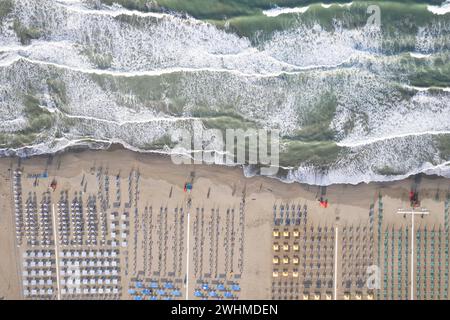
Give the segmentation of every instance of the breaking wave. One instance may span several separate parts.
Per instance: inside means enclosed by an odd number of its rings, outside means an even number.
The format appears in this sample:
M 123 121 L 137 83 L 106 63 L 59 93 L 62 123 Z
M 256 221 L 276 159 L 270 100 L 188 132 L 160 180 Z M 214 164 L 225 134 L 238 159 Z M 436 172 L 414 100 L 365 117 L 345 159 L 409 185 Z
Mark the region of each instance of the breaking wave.
M 358 21 L 367 19 L 364 3 L 356 2 L 335 5 L 323 4 L 300 8 L 273 8 L 256 13 L 250 19 L 277 26 L 264 32 L 244 23 L 248 17 L 211 22 L 176 13 L 144 12 L 127 9 L 118 5 L 109 6 L 93 1 L 8 0 L 12 5 L 0 18 L 0 151 L 2 155 L 27 155 L 52 153 L 79 146 L 102 150 L 116 143 L 136 152 L 168 153 L 172 142 L 169 133 L 174 129 L 198 130 L 198 126 L 223 130 L 229 127 L 279 129 L 282 136 L 280 179 L 287 182 L 299 181 L 311 184 L 353 183 L 401 179 L 409 175 L 423 172 L 448 176 L 450 171 L 450 16 L 446 14 L 447 2 L 439 6 L 424 6 L 411 13 L 423 16 L 423 22 L 414 28 L 396 25 L 395 37 L 382 27 L 370 26 Z M 336 13 L 332 20 L 324 20 L 320 12 Z M 244 167 L 246 175 L 256 174 L 254 168 Z

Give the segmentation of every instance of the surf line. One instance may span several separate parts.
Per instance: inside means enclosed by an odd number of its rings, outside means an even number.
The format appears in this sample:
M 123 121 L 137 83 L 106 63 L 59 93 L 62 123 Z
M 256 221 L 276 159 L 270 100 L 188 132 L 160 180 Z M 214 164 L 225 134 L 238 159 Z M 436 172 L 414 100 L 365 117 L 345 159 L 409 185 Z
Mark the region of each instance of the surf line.
M 175 67 L 163 69 L 140 71 L 117 71 L 82 68 L 75 67 L 53 62 L 35 60 L 21 56 L 9 60 L 6 63 L 0 64 L 1 67 L 9 66 L 21 60 L 26 61 L 30 63 L 50 66 L 54 67 L 82 73 L 100 75 L 105 75 L 121 77 L 157 76 L 178 73 L 208 72 L 213 73 L 228 73 L 243 77 L 256 78 L 269 78 L 278 77 L 282 75 L 298 75 L 305 71 L 320 69 L 332 69 L 340 67 L 347 62 L 347 60 L 337 64 L 331 65 L 315 65 L 299 67 L 301 66 L 294 66 L 291 71 L 285 70 L 281 70 L 274 72 L 256 73 L 246 72 L 234 69 L 217 68 L 207 67 L 196 68 L 184 67 Z
M 358 147 L 372 144 L 378 142 L 399 138 L 410 137 L 422 136 L 427 135 L 437 135 L 450 134 L 450 131 L 446 130 L 442 131 L 427 131 L 416 133 L 407 133 L 401 134 L 382 137 L 376 138 L 368 139 L 364 141 L 352 142 L 337 142 L 336 145 L 340 147 Z

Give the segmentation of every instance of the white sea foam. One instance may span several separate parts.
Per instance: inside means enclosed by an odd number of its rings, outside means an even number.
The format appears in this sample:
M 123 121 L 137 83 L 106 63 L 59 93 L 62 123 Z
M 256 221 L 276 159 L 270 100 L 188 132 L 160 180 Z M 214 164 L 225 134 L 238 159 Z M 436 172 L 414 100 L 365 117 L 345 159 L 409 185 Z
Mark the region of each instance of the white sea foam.
M 15 51 L 22 56 L 34 61 L 68 67 L 86 72 L 92 72 L 88 69 L 97 69 L 96 61 L 110 60 L 110 65 L 104 70 L 98 70 L 94 73 L 104 74 L 108 73 L 127 76 L 146 75 L 196 70 L 228 71 L 240 73 L 244 75 L 266 75 L 271 76 L 285 72 L 293 72 L 318 66 L 296 66 L 276 59 L 252 47 L 248 40 L 219 30 L 211 25 L 191 19 L 182 19 L 168 15 L 154 17 L 137 15 L 143 22 L 137 26 L 129 25 L 116 19 L 114 15 L 102 15 L 98 12 L 117 12 L 109 9 L 103 11 L 88 9 L 79 10 L 74 12 L 45 1 L 38 7 L 34 7 L 17 0 L 17 14 L 25 25 L 32 19 L 43 18 L 52 10 L 55 16 L 39 26 L 46 34 L 45 40 L 34 41 L 30 46 L 11 45 L 11 41 L 0 41 L 1 51 Z M 129 11 L 124 9 L 120 13 Z
M 344 151 L 324 171 L 313 163 L 298 163 L 289 168 L 289 179 L 313 184 L 356 183 L 365 181 L 398 179 L 414 172 L 438 172 L 443 175 L 448 169 L 438 147 L 437 139 L 450 133 L 450 117 L 449 88 L 426 88 L 409 86 L 407 77 L 397 73 L 405 54 L 384 55 L 382 31 L 365 28 L 346 29 L 337 21 L 327 30 L 316 23 L 312 28 L 301 25 L 301 19 L 283 30 L 277 31 L 256 45 L 246 38 L 189 17 L 183 18 L 167 14 L 142 13 L 115 6 L 94 9 L 79 1 L 15 0 L 15 19 L 25 26 L 38 28 L 42 35 L 28 45 L 21 45 L 13 31 L 0 34 L 0 107 L 1 133 L 9 133 L 26 128 L 29 119 L 25 119 L 24 95 L 31 93 L 45 109 L 51 112 L 53 127 L 40 133 L 32 145 L 14 151 L 21 155 L 51 153 L 72 146 L 89 144 L 93 148 L 106 148 L 112 143 L 120 143 L 133 151 L 148 152 L 154 142 L 167 138 L 167 133 L 174 128 L 195 129 L 193 122 L 224 114 L 269 129 L 278 128 L 284 136 L 293 137 L 303 128 L 308 128 L 311 115 L 332 100 L 338 106 L 329 128 L 336 133 L 335 140 Z M 408 55 L 427 61 L 431 55 L 441 55 L 449 33 L 448 24 L 432 24 L 419 28 L 415 41 L 415 50 Z M 384 165 L 398 174 L 383 176 Z M 145 87 L 138 81 L 140 76 L 146 76 Z M 193 117 L 199 112 L 208 116 Z M 168 150 L 156 150 L 162 154 Z
M 403 85 L 404 88 L 406 88 L 420 92 L 426 92 L 432 90 L 441 90 L 445 92 L 450 92 L 450 87 L 422 87 L 407 85 Z
M 280 15 L 287 14 L 291 14 L 295 13 L 300 14 L 305 13 L 311 7 L 309 6 L 306 6 L 302 7 L 296 7 L 292 8 L 284 7 L 277 7 L 267 10 L 263 10 L 263 14 L 269 17 L 276 17 Z M 331 4 L 327 4 L 321 3 L 320 5 L 324 8 L 329 8 L 334 5 L 336 5 L 342 7 L 350 7 L 352 4 L 352 2 L 348 2 L 350 3 L 346 3 L 340 4 L 341 3 Z
M 388 140 L 409 137 L 416 136 L 437 135 L 450 134 L 450 130 L 444 131 L 435 131 L 413 132 L 415 133 L 410 132 L 401 134 L 397 134 L 389 136 L 383 136 L 372 138 L 365 139 L 358 141 L 351 141 L 351 139 L 341 141 L 336 143 L 339 147 L 349 147 L 351 148 L 363 146 L 371 144 L 378 142 L 382 142 Z
M 356 176 L 354 173 L 343 170 L 332 170 L 322 173 L 317 173 L 317 171 L 311 167 L 299 167 L 298 169 L 290 171 L 287 176 L 283 181 L 288 183 L 297 182 L 313 185 L 317 185 L 326 186 L 334 184 L 349 184 L 356 185 L 361 183 L 380 182 L 385 182 L 402 180 L 417 174 L 422 173 L 450 178 L 450 162 L 446 162 L 438 165 L 433 165 L 429 163 L 426 163 L 419 168 L 400 175 L 390 175 L 390 176 L 369 172 L 360 173 Z
M 350 3 L 333 3 L 327 4 L 321 3 L 321 6 L 324 8 L 330 8 L 332 6 L 336 6 L 334 5 L 341 7 L 346 7 L 348 8 L 352 6 L 353 2 L 348 2 Z
M 117 5 L 109 6 L 103 5 L 104 9 L 96 9 L 96 10 L 85 7 L 83 3 L 75 0 L 71 1 L 57 0 L 56 2 L 71 12 L 86 14 L 101 15 L 113 17 L 117 17 L 122 15 L 142 17 L 162 18 L 170 16 L 169 14 L 158 13 L 150 12 L 144 12 L 133 10 L 125 9 L 122 7 Z
M 427 91 L 419 91 L 410 100 L 400 100 L 401 96 L 397 97 L 395 92 L 391 92 L 392 105 L 386 103 L 388 99 L 384 98 L 386 104 L 370 107 L 366 106 L 361 112 L 367 115 L 367 118 L 361 118 L 361 122 L 355 123 L 355 127 L 352 132 L 345 136 L 346 137 L 337 143 L 341 146 L 352 147 L 358 146 L 405 137 L 446 134 L 450 132 L 450 122 L 442 119 L 450 119 L 450 101 L 446 92 L 439 94 L 431 94 Z M 342 105 L 338 110 L 337 116 L 333 121 L 332 125 L 340 133 L 347 120 L 350 115 L 344 111 L 338 112 L 349 106 Z
M 450 175 L 450 161 L 441 159 L 436 156 L 436 148 L 433 143 L 434 136 L 430 135 L 424 135 L 422 136 L 411 136 L 376 142 L 371 144 L 354 147 L 340 157 L 336 162 L 332 164 L 325 170 L 319 170 L 314 166 L 301 165 L 297 168 L 291 170 L 288 175 L 288 179 L 316 185 L 326 185 L 338 183 L 344 183 L 355 184 L 363 182 L 400 180 L 412 175 L 423 172 L 430 174 Z
M 432 12 L 434 14 L 439 15 L 443 15 L 449 13 L 450 13 L 450 1 L 448 0 L 447 0 L 439 6 L 429 5 L 427 7 L 428 11 Z
M 431 175 L 437 175 L 450 178 L 450 161 L 446 161 L 438 164 L 424 163 L 417 168 L 409 171 L 403 174 L 389 175 L 385 175 L 379 174 L 370 170 L 364 172 L 352 171 L 347 168 L 331 169 L 325 172 L 321 172 L 312 166 L 302 166 L 288 171 L 287 176 L 279 176 L 275 178 L 287 183 L 297 182 L 314 185 L 350 184 L 355 185 L 361 183 L 382 182 L 402 180 L 412 175 L 420 173 L 425 173 Z M 4 149 L 0 148 L 0 154 L 7 156 L 8 155 L 28 156 L 35 155 L 56 153 L 77 146 L 87 146 L 91 149 L 107 149 L 113 144 L 119 144 L 132 151 L 142 153 L 149 153 L 165 155 L 171 155 L 171 150 L 142 150 L 119 139 L 109 139 L 105 140 L 97 139 L 68 139 L 64 137 L 56 139 L 52 145 L 46 142 L 40 144 L 13 149 Z M 254 176 L 254 172 L 251 167 L 243 166 L 243 170 L 244 176 L 249 177 Z M 182 154 L 189 157 L 192 153 L 188 152 Z
M 220 72 L 233 72 L 246 76 L 276 76 L 324 67 L 336 67 L 368 51 L 378 50 L 380 43 L 379 35 L 374 35 L 371 30 L 359 30 L 347 31 L 337 26 L 335 32 L 325 31 L 316 26 L 312 29 L 299 25 L 293 25 L 289 30 L 277 33 L 260 48 L 253 47 L 248 39 L 239 37 L 234 34 L 222 31 L 211 25 L 191 18 L 183 19 L 165 14 L 159 16 L 147 15 L 121 8 L 106 7 L 101 10 L 91 9 L 74 0 L 71 5 L 57 5 L 48 0 L 44 0 L 38 4 L 22 0 L 16 0 L 16 14 L 24 25 L 34 24 L 46 34 L 45 39 L 34 41 L 28 46 L 11 46 L 10 41 L 0 41 L 0 47 L 12 51 L 32 61 L 51 64 L 85 72 L 128 76 L 151 75 L 188 71 L 205 70 Z M 135 17 L 138 21 L 128 23 L 118 19 L 117 11 L 122 15 Z M 100 70 L 97 64 L 102 62 L 107 64 Z M 331 45 L 335 50 L 327 50 Z
M 305 13 L 309 8 L 309 6 L 304 6 L 306 7 L 286 8 L 278 7 L 263 11 L 263 14 L 269 17 L 276 17 L 283 14 L 301 13 Z
M 141 71 L 120 71 L 96 69 L 87 64 L 85 67 L 77 67 L 69 65 L 53 62 L 46 60 L 32 59 L 18 55 L 15 55 L 1 60 L 0 66 L 6 67 L 12 65 L 18 61 L 21 60 L 36 64 L 45 65 L 87 74 L 106 75 L 122 77 L 159 76 L 176 73 L 206 72 L 229 73 L 245 77 L 259 77 L 264 78 L 277 77 L 284 74 L 287 75 L 292 75 L 299 74 L 303 71 L 318 69 L 335 68 L 349 61 L 350 60 L 343 60 L 342 62 L 335 64 L 311 65 L 304 67 L 296 67 L 297 70 L 293 71 L 284 71 L 255 73 L 251 73 L 234 69 L 214 68 L 205 67 L 193 68 L 185 68 L 181 67 Z M 80 59 L 77 65 L 72 59 L 71 64 L 80 66 L 87 61 L 83 59 Z M 57 56 L 53 55 L 49 59 L 53 59 Z
M 424 54 L 416 52 L 411 52 L 409 53 L 411 57 L 421 59 L 425 59 L 430 57 L 432 55 L 430 54 Z

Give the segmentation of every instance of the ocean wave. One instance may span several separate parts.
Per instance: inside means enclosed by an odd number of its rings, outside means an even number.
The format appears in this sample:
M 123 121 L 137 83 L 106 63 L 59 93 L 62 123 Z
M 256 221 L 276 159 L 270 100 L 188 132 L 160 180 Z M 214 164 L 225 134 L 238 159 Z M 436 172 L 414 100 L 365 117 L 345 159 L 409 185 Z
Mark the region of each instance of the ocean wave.
M 411 52 L 409 53 L 411 57 L 419 59 L 425 59 L 431 57 L 431 54 L 424 54 L 416 52 Z
M 162 13 L 148 12 L 144 12 L 133 10 L 126 9 L 117 4 L 112 6 L 102 5 L 103 9 L 93 9 L 86 7 L 82 1 L 73 0 L 69 1 L 63 0 L 56 0 L 55 2 L 60 5 L 64 8 L 71 12 L 85 14 L 101 15 L 113 17 L 116 17 L 124 15 L 141 17 L 145 18 L 149 17 L 156 18 L 163 18 L 172 16 L 173 15 Z M 193 19 L 191 21 L 195 23 L 201 23 L 197 20 Z
M 162 111 L 154 111 L 150 103 L 150 109 L 146 102 L 155 99 L 154 105 L 160 104 L 160 97 L 152 98 L 140 97 L 141 92 L 134 92 L 129 83 L 122 79 L 101 78 L 102 86 L 83 72 L 68 70 L 63 72 L 50 66 L 23 61 L 2 71 L 10 76 L 16 74 L 18 80 L 6 83 L 10 86 L 34 86 L 33 91 L 39 92 L 48 90 L 47 85 L 37 86 L 48 77 L 54 77 L 65 86 L 66 103 L 63 107 L 65 118 L 81 121 L 63 127 L 68 130 L 77 125 L 81 135 L 103 134 L 100 129 L 108 132 L 107 137 L 113 138 L 124 133 L 122 129 L 127 129 L 130 140 L 134 133 L 131 127 L 149 123 L 167 122 L 166 118 L 178 124 L 196 118 L 191 116 L 199 105 L 207 105 L 212 115 L 206 114 L 205 121 L 214 119 L 214 112 L 220 115 L 223 107 L 232 102 L 236 114 L 265 128 L 279 128 L 284 135 L 295 135 L 297 131 L 309 123 L 301 116 L 311 111 L 323 102 L 321 96 L 317 94 L 317 88 L 321 87 L 321 92 L 332 92 L 337 102 L 337 111 L 332 120 L 332 128 L 342 134 L 350 121 L 354 127 L 344 135 L 337 138 L 338 146 L 354 145 L 370 143 L 393 137 L 407 136 L 422 132 L 441 131 L 449 130 L 448 123 L 441 120 L 449 117 L 450 107 L 444 95 L 428 92 L 418 92 L 407 100 L 402 97 L 402 93 L 383 78 L 365 71 L 351 69 L 322 72 L 313 71 L 309 74 L 296 75 L 290 79 L 277 78 L 253 79 L 243 78 L 238 75 L 209 72 L 181 75 L 170 85 L 175 95 L 170 97 L 164 92 L 167 103 L 162 104 Z M 182 100 L 180 114 L 172 115 L 164 111 L 164 105 L 172 104 L 173 99 Z M 20 111 L 22 102 L 5 97 L 5 103 L 11 110 Z M 54 97 L 45 95 L 41 98 L 53 109 L 55 104 Z M 11 94 L 23 92 L 23 87 L 7 89 Z M 87 122 L 97 124 L 101 122 L 110 127 L 92 125 L 86 126 Z M 137 138 L 137 130 L 134 144 L 145 143 L 141 138 Z M 166 83 L 165 77 L 157 80 Z M 155 91 L 150 86 L 146 91 Z M 17 114 L 12 114 L 9 118 L 17 117 Z M 358 101 L 367 101 L 363 105 Z
M 450 109 L 448 67 L 448 41 L 450 26 L 443 18 L 428 14 L 414 31 L 394 30 L 399 33 L 393 38 L 381 28 L 353 27 L 354 19 L 325 22 L 308 14 L 269 19 L 258 12 L 255 16 L 232 19 L 233 27 L 217 25 L 187 16 L 133 11 L 117 6 L 92 6 L 77 0 L 14 0 L 14 11 L 1 22 L 0 49 L 0 138 L 3 154 L 29 155 L 51 153 L 79 146 L 102 150 L 117 142 L 136 152 L 168 153 L 160 146 L 167 144 L 167 134 L 173 129 L 197 130 L 196 125 L 223 130 L 227 128 L 259 128 L 280 130 L 288 154 L 281 170 L 290 173 L 283 179 L 314 184 L 355 183 L 383 179 L 398 179 L 412 173 L 447 170 Z M 252 19 L 272 22 L 275 27 L 266 32 L 244 26 Z M 271 13 L 306 9 L 279 8 Z M 250 166 L 245 172 L 248 177 L 256 172 Z M 424 5 L 416 10 L 426 13 Z M 301 19 L 308 16 L 308 24 Z M 293 23 L 284 24 L 284 18 Z
M 198 69 L 237 72 L 247 75 L 264 75 L 271 76 L 316 68 L 339 66 L 358 54 L 379 48 L 380 39 L 370 30 L 365 29 L 348 31 L 338 27 L 333 31 L 323 30 L 318 24 L 312 28 L 295 23 L 289 30 L 277 32 L 259 47 L 252 46 L 250 39 L 220 29 L 213 25 L 191 18 L 187 19 L 165 14 L 140 13 L 117 7 L 106 7 L 101 10 L 90 9 L 77 2 L 67 5 L 44 0 L 38 6 L 34 1 L 15 0 L 16 20 L 25 26 L 35 28 L 45 35 L 36 40 L 31 40 L 32 45 L 22 46 L 17 45 L 18 39 L 3 40 L 6 50 L 12 50 L 11 41 L 15 40 L 21 56 L 36 61 L 46 62 L 82 70 L 97 69 L 97 73 L 104 74 L 108 72 L 125 75 L 129 73 L 133 75 L 149 72 L 159 73 L 177 70 L 194 70 Z M 118 19 L 124 15 L 138 19 L 129 21 Z M 333 46 L 334 50 L 324 50 L 327 44 Z M 304 41 L 298 41 L 300 36 Z
M 450 1 L 448 0 L 444 2 L 439 6 L 428 5 L 427 8 L 427 10 L 437 15 L 444 15 L 448 13 L 450 13 Z
M 284 182 L 290 183 L 297 182 L 312 185 L 327 186 L 335 184 L 347 184 L 356 185 L 361 183 L 384 182 L 399 181 L 418 174 L 436 175 L 441 177 L 450 178 L 450 161 L 438 165 L 434 165 L 430 163 L 424 163 L 421 167 L 400 175 L 384 175 L 371 172 L 361 173 L 357 175 L 351 174 L 346 170 L 330 170 L 326 172 L 318 172 L 310 167 L 299 167 L 298 169 L 290 171 L 286 177 L 280 178 Z
M 409 89 L 420 92 L 427 92 L 432 90 L 437 91 L 442 90 L 440 91 L 446 92 L 450 92 L 450 87 L 422 87 L 407 85 L 403 85 L 403 87 Z
M 348 171 L 348 168 L 335 168 L 324 171 L 313 166 L 302 166 L 295 168 L 283 168 L 287 173 L 268 177 L 277 179 L 286 183 L 299 183 L 311 185 L 327 186 L 335 184 L 347 184 L 356 185 L 361 183 L 382 182 L 386 182 L 402 180 L 411 176 L 419 174 L 435 175 L 450 178 L 450 160 L 439 164 L 424 163 L 419 167 L 402 174 L 391 175 L 381 174 L 371 171 L 366 171 L 365 173 Z M 160 150 L 145 150 L 137 148 L 119 139 L 104 140 L 98 139 L 83 139 L 69 140 L 66 138 L 58 138 L 51 147 L 46 143 L 13 149 L 9 148 L 5 149 L 0 148 L 0 156 L 7 156 L 30 157 L 40 155 L 55 154 L 81 148 L 92 150 L 108 150 L 114 145 L 119 145 L 130 151 L 145 154 L 154 154 L 167 157 L 167 161 L 172 161 L 169 159 L 173 153 L 170 149 Z M 244 177 L 250 178 L 258 175 L 258 171 L 254 166 L 248 165 L 237 165 L 221 163 L 217 163 L 213 165 L 235 166 L 242 167 Z M 177 154 L 194 160 L 191 150 Z
M 283 75 L 294 75 L 306 71 L 318 69 L 329 69 L 336 68 L 350 61 L 351 60 L 346 60 L 333 65 L 332 64 L 322 65 L 312 65 L 305 67 L 301 67 L 293 66 L 293 71 L 286 71 L 254 73 L 249 73 L 235 69 L 215 68 L 202 67 L 194 68 L 179 67 L 155 70 L 137 71 L 121 71 L 96 69 L 88 65 L 83 68 L 73 66 L 49 61 L 32 59 L 18 55 L 13 56 L 9 56 L 8 59 L 2 59 L 1 67 L 9 66 L 21 60 L 31 63 L 50 66 L 88 74 L 103 75 L 107 75 L 121 77 L 161 76 L 162 75 L 178 73 L 199 72 L 206 72 L 229 73 L 245 77 L 277 77 Z M 71 64 L 78 65 L 83 63 L 77 64 L 72 62 Z
M 306 7 L 287 8 L 283 8 L 279 7 L 263 11 L 263 14 L 269 17 L 276 17 L 283 14 L 299 13 L 303 13 L 307 11 L 309 8 L 309 6 L 304 6 Z
M 389 136 L 381 136 L 372 138 L 368 138 L 355 141 L 350 139 L 337 142 L 336 144 L 341 147 L 349 147 L 351 148 L 364 146 L 379 142 L 395 139 L 415 136 L 415 137 L 431 135 L 433 136 L 449 134 L 450 136 L 450 130 L 445 131 L 435 131 L 413 132 L 409 132 L 401 134 L 397 134 Z
M 287 14 L 291 14 L 295 13 L 300 14 L 307 12 L 310 7 L 311 6 L 306 6 L 302 7 L 296 7 L 292 8 L 284 7 L 277 7 L 267 10 L 263 10 L 263 14 L 269 17 L 276 17 L 280 15 Z M 338 3 L 328 4 L 320 3 L 321 7 L 327 9 L 335 5 L 341 7 L 352 7 L 350 6 L 354 3 L 352 2 L 348 2 L 350 3 Z

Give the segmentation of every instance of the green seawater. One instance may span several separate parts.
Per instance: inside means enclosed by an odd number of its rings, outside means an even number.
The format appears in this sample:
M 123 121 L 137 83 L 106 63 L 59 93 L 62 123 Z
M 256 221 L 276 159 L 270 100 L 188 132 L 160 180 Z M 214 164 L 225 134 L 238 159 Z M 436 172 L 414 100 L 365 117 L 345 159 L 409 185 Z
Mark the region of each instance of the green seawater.
M 355 1 L 348 7 L 350 1 L 264 0 L 99 0 L 105 5 L 119 4 L 131 10 L 169 13 L 161 17 L 154 15 L 137 15 L 129 11 L 115 16 L 114 11 L 93 0 L 80 3 L 58 3 L 48 0 L 0 0 L 0 105 L 1 109 L 0 138 L 1 149 L 39 146 L 39 152 L 51 152 L 75 140 L 121 142 L 136 149 L 145 151 L 164 150 L 173 146 L 168 132 L 176 128 L 196 130 L 198 122 L 206 129 L 272 129 L 280 129 L 280 162 L 281 166 L 304 169 L 296 179 L 324 178 L 316 183 L 328 183 L 326 173 L 342 182 L 395 177 L 450 161 L 449 133 L 450 103 L 450 14 L 437 15 L 428 10 L 427 5 L 441 5 L 443 1 Z M 370 4 L 380 8 L 380 26 L 375 28 L 367 25 L 371 13 L 366 12 Z M 284 8 L 306 8 L 305 12 L 269 16 L 263 11 Z
M 217 20 L 241 16 L 260 15 L 262 11 L 277 7 L 301 7 L 318 3 L 331 4 L 348 3 L 351 1 L 341 0 L 332 1 L 326 0 L 322 1 L 300 0 L 187 0 L 156 0 L 152 1 L 144 0 L 100 0 L 104 3 L 110 5 L 114 3 L 118 3 L 127 8 L 136 10 L 147 11 L 158 11 L 171 10 L 186 13 L 198 19 Z M 403 5 L 426 4 L 439 5 L 444 1 L 440 0 L 420 1 L 404 0 L 396 2 Z M 378 4 L 391 1 L 358 1 L 353 3 Z M 332 9 L 338 10 L 336 5 Z

